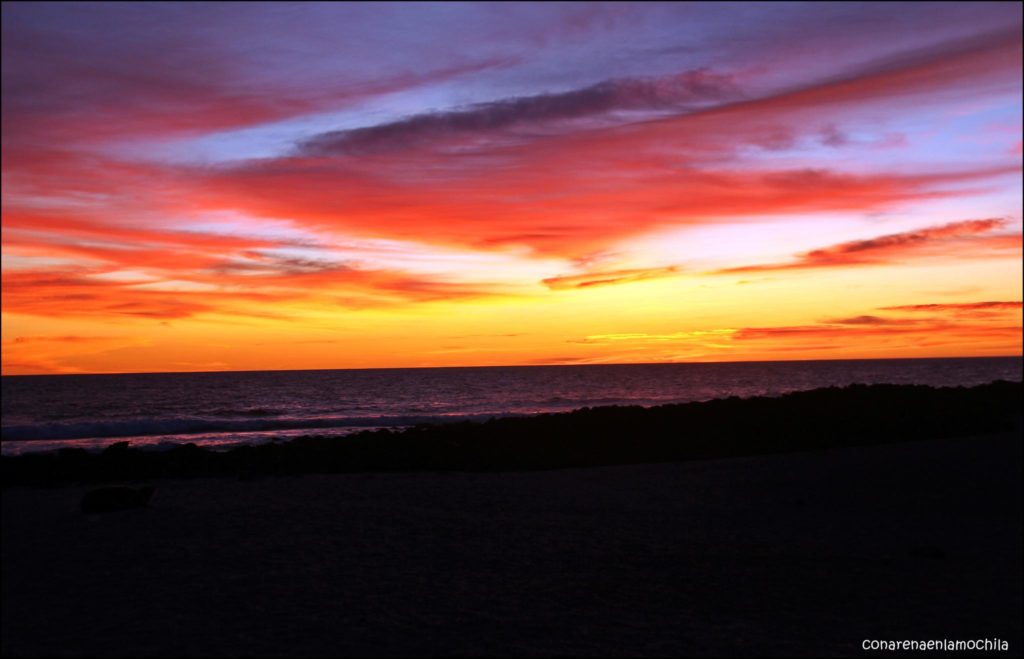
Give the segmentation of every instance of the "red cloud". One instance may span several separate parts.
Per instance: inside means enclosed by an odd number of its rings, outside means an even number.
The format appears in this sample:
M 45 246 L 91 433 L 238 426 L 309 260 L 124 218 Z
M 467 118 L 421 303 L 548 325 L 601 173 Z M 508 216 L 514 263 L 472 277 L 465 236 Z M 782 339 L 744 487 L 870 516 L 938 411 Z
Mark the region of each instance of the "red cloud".
M 313 139 L 292 155 L 214 171 L 195 170 L 196 201 L 206 207 L 236 209 L 261 216 L 286 217 L 323 229 L 472 246 L 526 245 L 541 253 L 572 257 L 605 248 L 619 239 L 665 226 L 711 222 L 734 216 L 764 216 L 822 211 L 876 210 L 907 201 L 955 196 L 983 190 L 989 178 L 1021 171 L 1019 162 L 954 171 L 851 174 L 824 168 L 755 169 L 738 157 L 738 151 L 780 131 L 790 139 L 842 134 L 836 123 L 852 106 L 884 99 L 887 104 L 919 102 L 919 95 L 956 90 L 967 97 L 981 89 L 1018 84 L 1020 35 L 1007 31 L 880 63 L 841 77 L 765 96 L 736 100 L 724 98 L 709 107 L 690 107 L 670 117 L 592 130 L 551 124 L 552 119 L 610 107 L 626 98 L 611 83 L 558 96 L 510 99 L 476 109 L 424 116 L 356 131 L 327 133 Z M 508 133 L 511 126 L 546 123 L 546 129 Z M 445 149 L 422 148 L 443 135 Z
M 712 222 L 720 218 L 834 210 L 872 210 L 909 200 L 947 196 L 946 186 L 1006 173 L 1007 168 L 924 175 L 845 175 L 825 170 L 766 172 L 680 170 L 667 174 L 657 162 L 638 157 L 634 163 L 590 162 L 583 155 L 537 153 L 527 159 L 542 158 L 533 164 L 521 160 L 496 175 L 488 171 L 488 156 L 464 156 L 441 162 L 404 153 L 400 164 L 389 157 L 372 160 L 378 174 L 359 170 L 367 164 L 345 164 L 332 159 L 296 159 L 259 164 L 208 175 L 197 201 L 208 207 L 241 210 L 266 217 L 289 217 L 322 230 L 480 247 L 527 245 L 539 252 L 571 257 L 606 248 L 617 240 L 665 225 Z M 398 183 L 384 176 L 392 166 L 404 169 L 416 163 L 423 169 L 402 174 Z
M 970 256 L 988 256 L 1002 252 L 1012 252 L 1021 250 L 1022 234 L 987 234 L 1006 225 L 1006 221 L 998 218 L 962 221 L 913 231 L 886 235 L 871 239 L 846 242 L 800 254 L 794 262 L 745 266 L 721 270 L 720 273 L 736 273 L 774 271 L 813 268 L 887 264 L 924 256 L 955 254 L 959 257 Z

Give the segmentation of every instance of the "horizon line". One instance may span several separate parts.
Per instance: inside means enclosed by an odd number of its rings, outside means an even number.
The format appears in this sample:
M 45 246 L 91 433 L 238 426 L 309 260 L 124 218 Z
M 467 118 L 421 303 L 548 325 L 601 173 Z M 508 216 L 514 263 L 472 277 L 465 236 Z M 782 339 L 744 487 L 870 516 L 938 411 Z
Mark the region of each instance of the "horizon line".
M 284 373 L 307 372 L 344 371 L 424 370 L 467 369 L 521 368 L 613 366 L 707 365 L 712 364 L 753 364 L 807 362 L 906 361 L 974 359 L 1024 359 L 1024 353 L 1011 355 L 969 355 L 926 357 L 904 357 L 809 359 L 692 361 L 644 362 L 588 363 L 542 364 L 509 364 L 446 366 L 367 367 L 347 368 L 281 369 L 238 369 L 182 371 L 137 371 L 13 374 L 0 374 L 0 378 L 129 375 L 215 374 L 222 373 Z

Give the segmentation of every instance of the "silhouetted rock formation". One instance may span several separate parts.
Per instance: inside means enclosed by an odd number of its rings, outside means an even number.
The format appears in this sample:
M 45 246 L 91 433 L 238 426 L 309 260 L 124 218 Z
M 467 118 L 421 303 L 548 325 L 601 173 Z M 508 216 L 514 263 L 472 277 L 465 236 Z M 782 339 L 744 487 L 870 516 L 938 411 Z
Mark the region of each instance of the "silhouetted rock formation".
M 251 479 L 264 475 L 392 470 L 520 470 L 677 461 L 810 450 L 1006 432 L 1020 427 L 1022 383 L 1001 381 L 971 388 L 938 388 L 910 385 L 855 385 L 796 392 L 777 397 L 735 398 L 644 408 L 638 406 L 585 408 L 571 412 L 444 425 L 423 425 L 401 431 L 365 431 L 345 437 L 312 436 L 218 452 L 187 444 L 162 452 L 138 450 L 121 441 L 98 454 L 72 449 L 0 459 L 3 485 L 109 481 L 225 475 Z
M 81 503 L 81 510 L 85 513 L 94 513 L 111 512 L 146 507 L 155 490 L 154 486 L 147 486 L 138 488 L 126 487 L 104 487 L 87 492 L 83 497 Z

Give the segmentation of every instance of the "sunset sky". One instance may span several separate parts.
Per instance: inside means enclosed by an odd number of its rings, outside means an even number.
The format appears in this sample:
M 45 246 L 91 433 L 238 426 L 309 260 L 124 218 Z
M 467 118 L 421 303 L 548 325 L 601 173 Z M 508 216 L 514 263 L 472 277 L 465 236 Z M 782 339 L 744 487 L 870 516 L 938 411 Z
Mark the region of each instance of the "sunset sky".
M 1022 3 L 484 3 L 180 3 L 3 3 L 2 303 L 3 374 L 1016 355 L 1022 348 Z

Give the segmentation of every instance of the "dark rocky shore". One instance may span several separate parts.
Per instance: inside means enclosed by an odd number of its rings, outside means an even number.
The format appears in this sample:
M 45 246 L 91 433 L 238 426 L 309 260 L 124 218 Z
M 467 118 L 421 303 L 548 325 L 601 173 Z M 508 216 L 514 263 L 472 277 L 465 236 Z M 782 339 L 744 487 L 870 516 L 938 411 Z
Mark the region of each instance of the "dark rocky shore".
M 1022 384 L 1000 381 L 971 388 L 939 388 L 905 385 L 856 385 L 792 393 L 778 397 L 735 398 L 653 407 L 605 407 L 484 422 L 414 427 L 406 430 L 361 432 L 345 438 L 310 437 L 218 452 L 187 444 L 165 451 L 142 451 L 120 442 L 97 454 L 79 448 L 0 459 L 0 477 L 4 486 L 216 476 L 259 477 L 269 475 L 409 470 L 522 470 L 683 461 L 996 433 L 1020 427 Z

